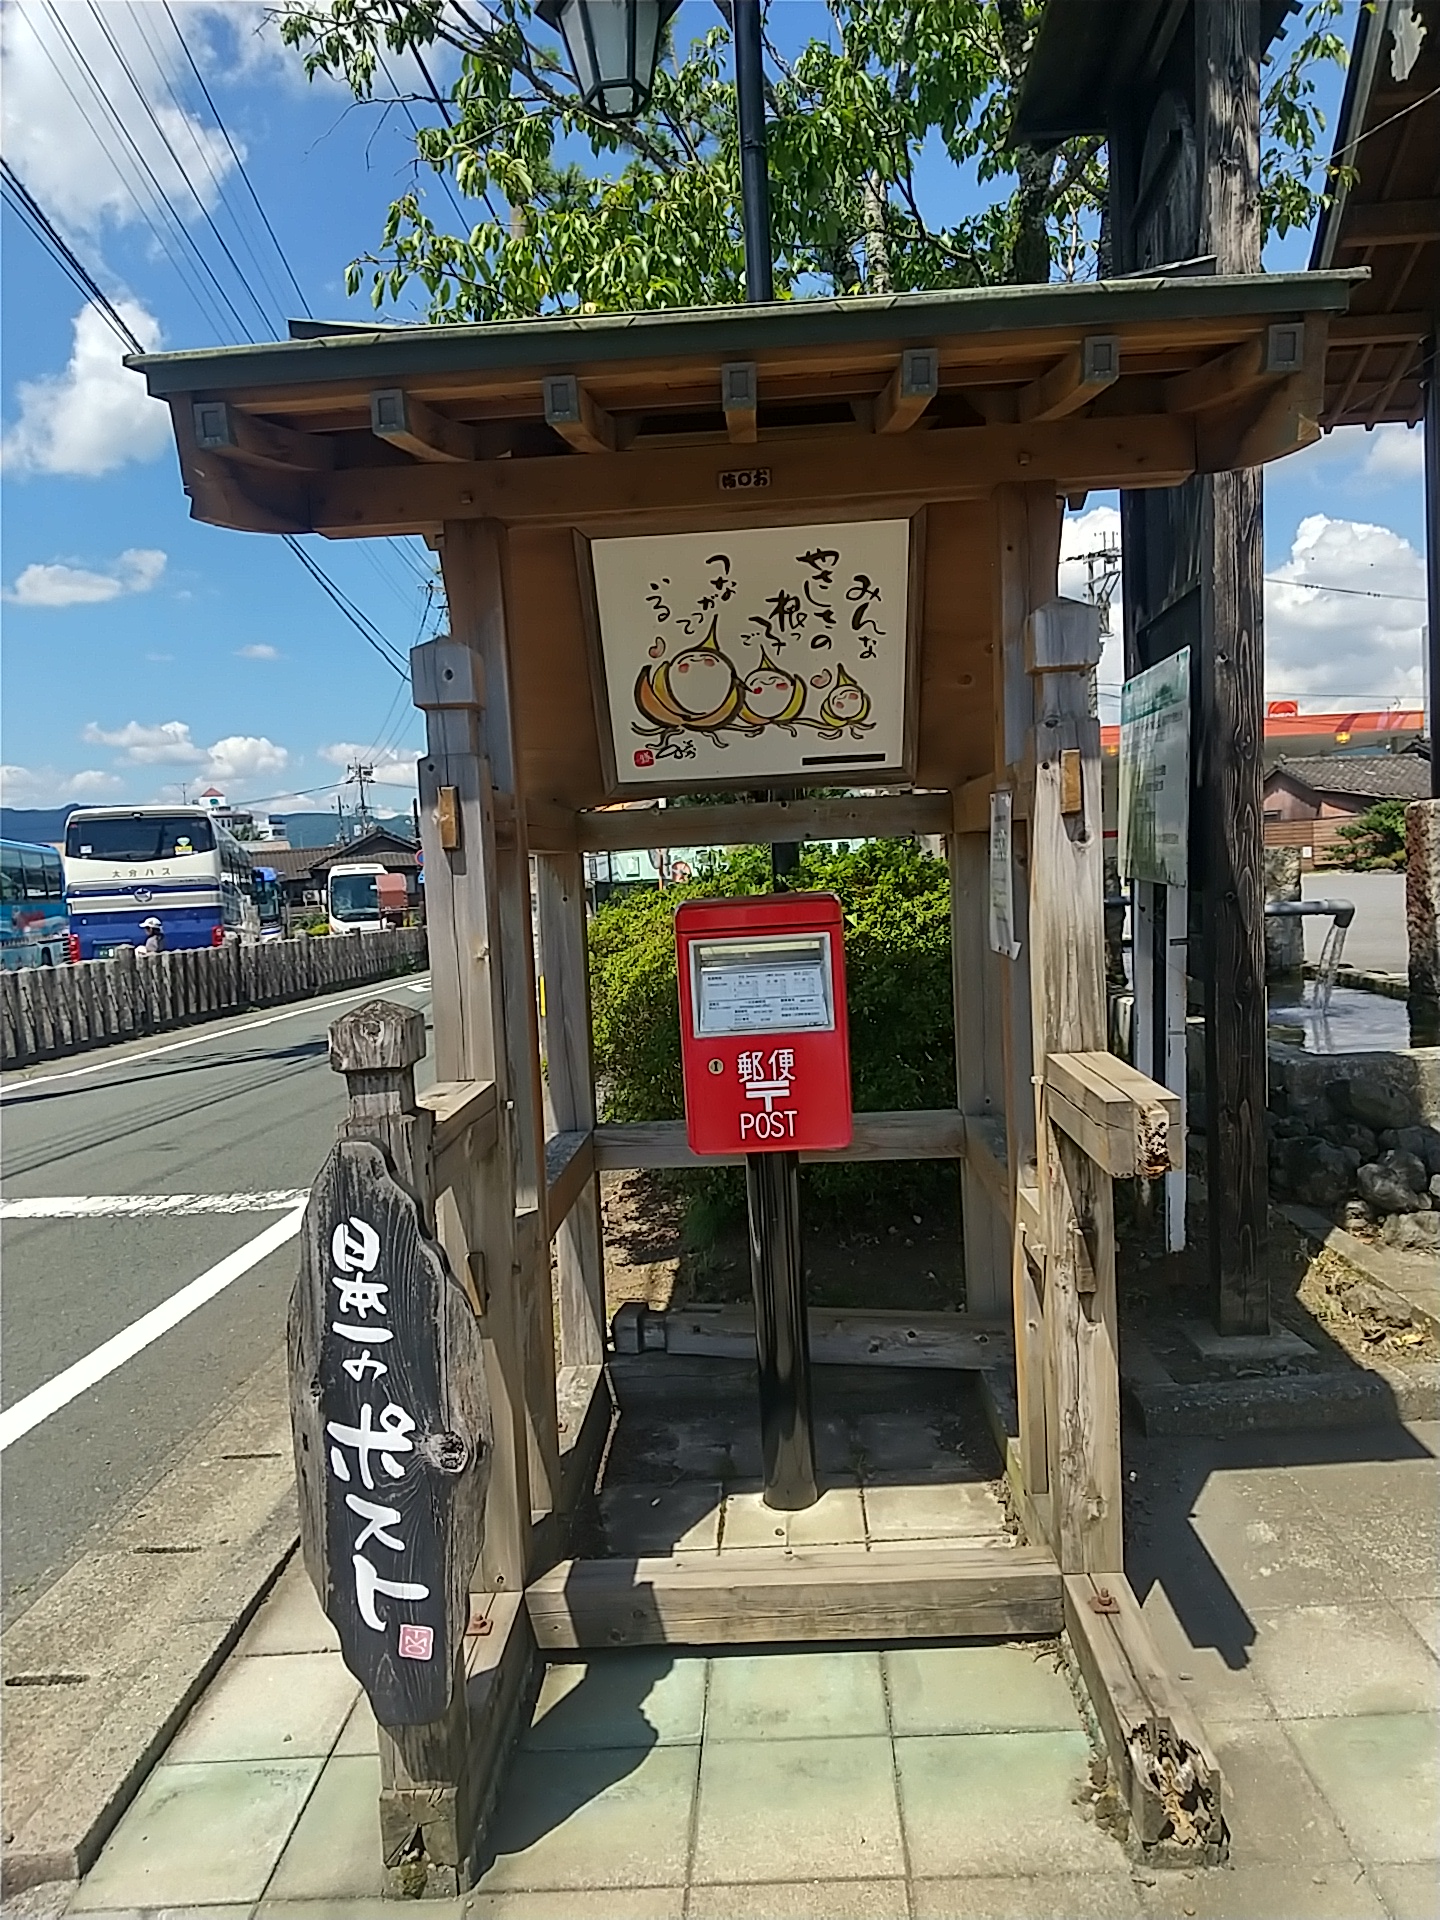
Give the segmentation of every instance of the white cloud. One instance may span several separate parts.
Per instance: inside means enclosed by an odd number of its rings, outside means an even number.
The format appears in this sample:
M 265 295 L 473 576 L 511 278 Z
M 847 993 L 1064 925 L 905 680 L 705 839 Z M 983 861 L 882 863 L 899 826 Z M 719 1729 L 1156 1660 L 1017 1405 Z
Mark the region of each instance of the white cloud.
M 0 449 L 5 467 L 11 471 L 97 477 L 130 461 L 156 458 L 170 442 L 169 413 L 163 402 L 148 397 L 142 376 L 122 366 L 123 347 L 97 308 L 88 304 L 75 316 L 73 349 L 65 372 L 18 383 L 19 417 L 4 434 Z M 118 310 L 147 351 L 159 346 L 160 330 L 154 318 L 134 300 L 117 300 Z
M 373 767 L 375 785 L 389 785 L 409 789 L 414 787 L 416 780 L 416 764 L 420 753 L 416 750 L 388 749 L 378 752 L 372 747 L 352 742 L 338 742 L 319 748 L 319 758 L 342 768 L 355 764 L 362 764 Z
M 63 774 L 49 767 L 32 769 L 12 764 L 0 765 L 0 798 L 5 805 L 17 807 L 40 807 L 62 804 L 67 801 L 100 801 L 120 790 L 124 783 L 115 775 L 98 769 L 87 769 L 74 774 Z
M 198 777 L 223 787 L 282 771 L 289 764 L 289 751 L 264 736 L 229 735 L 208 746 L 194 740 L 189 723 L 173 720 L 148 725 L 133 720 L 115 729 L 106 729 L 93 722 L 86 724 L 81 737 L 88 743 L 106 746 L 119 751 L 121 766 L 173 765 L 194 768 Z
M 1423 476 L 1424 442 L 1423 430 L 1393 423 L 1378 426 L 1369 437 L 1369 447 L 1361 471 L 1361 477 L 1386 483 L 1409 480 L 1420 482 Z
M 265 643 L 254 643 L 242 647 L 236 650 L 236 656 L 243 659 L 262 661 L 273 661 L 281 658 L 279 650 L 273 646 Z
M 61 563 L 33 563 L 21 571 L 12 589 L 5 590 L 3 598 L 21 606 L 53 608 L 100 603 L 126 595 L 148 592 L 160 581 L 168 556 L 159 549 L 128 549 L 121 553 L 109 571 L 96 571 Z
M 1275 568 L 1266 586 L 1266 692 L 1300 699 L 1307 704 L 1382 705 L 1397 698 L 1419 702 L 1423 687 L 1424 568 L 1420 554 L 1401 535 L 1381 526 L 1315 514 L 1300 521 L 1288 560 Z M 1342 592 L 1317 592 L 1318 586 L 1346 589 Z
M 143 220 L 133 187 L 149 202 L 153 194 L 148 175 L 188 219 L 200 217 L 194 195 L 211 208 L 235 163 L 220 131 L 175 103 L 195 92 L 182 48 L 157 8 L 67 6 L 55 10 L 6 5 L 0 15 L 0 49 L 5 69 L 3 136 L 6 155 L 40 203 L 72 234 L 92 235 L 105 223 L 121 225 Z M 117 120 L 126 130 L 128 141 L 115 129 Z

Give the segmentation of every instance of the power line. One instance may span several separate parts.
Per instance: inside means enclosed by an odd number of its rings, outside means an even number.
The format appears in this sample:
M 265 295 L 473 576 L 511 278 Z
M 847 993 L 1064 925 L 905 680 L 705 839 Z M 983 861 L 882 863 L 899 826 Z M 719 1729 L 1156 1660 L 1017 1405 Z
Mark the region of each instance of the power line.
M 1377 590 L 1365 590 L 1268 575 L 1263 577 L 1267 583 L 1324 593 L 1426 604 L 1425 596 L 1384 592 Z
M 0 156 L 0 179 L 10 195 L 12 207 L 28 225 L 30 230 L 131 351 L 137 354 L 144 352 L 142 343 L 50 220 L 8 161 Z
M 408 668 L 380 630 L 346 597 L 336 584 L 312 558 L 293 534 L 283 534 L 282 539 L 321 588 L 377 654 L 403 678 L 408 678 Z
M 306 315 L 311 317 L 311 309 L 267 214 L 250 179 L 249 175 L 210 93 L 209 89 L 185 39 L 168 0 L 163 0 L 164 10 L 203 96 L 235 162 L 237 169 Z

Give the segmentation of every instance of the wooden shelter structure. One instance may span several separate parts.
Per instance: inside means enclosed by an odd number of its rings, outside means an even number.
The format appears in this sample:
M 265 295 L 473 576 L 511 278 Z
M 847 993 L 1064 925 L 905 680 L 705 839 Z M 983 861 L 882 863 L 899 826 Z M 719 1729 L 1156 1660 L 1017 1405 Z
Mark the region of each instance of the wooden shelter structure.
M 440 553 L 451 633 L 414 651 L 414 693 L 429 729 L 420 778 L 438 1085 L 416 1096 L 417 1016 L 366 1007 L 336 1024 L 331 1055 L 350 1080 L 348 1193 L 380 1183 L 444 1251 L 407 1282 L 406 1301 L 434 1298 L 443 1431 L 426 1456 L 434 1473 L 466 1473 L 483 1450 L 483 1526 L 456 1525 L 443 1580 L 467 1582 L 488 1632 L 450 1644 L 455 1681 L 442 1712 L 414 1725 L 381 1710 L 386 1859 L 410 1889 L 455 1886 L 471 1860 L 536 1648 L 1070 1631 L 1140 1840 L 1213 1858 L 1224 1840 L 1219 1779 L 1201 1731 L 1166 1675 L 1123 1574 L 1112 1182 L 1180 1164 L 1176 1101 L 1106 1050 L 1096 609 L 1056 597 L 1062 506 L 1094 487 L 1162 488 L 1278 458 L 1316 437 L 1329 325 L 1346 309 L 1354 275 L 1183 277 L 373 332 L 138 358 L 151 390 L 168 401 L 194 515 L 222 527 L 350 538 L 422 533 Z M 929 832 L 945 836 L 952 878 L 957 1098 L 943 1111 L 858 1114 L 846 1159 L 955 1158 L 961 1169 L 967 1313 L 928 1331 L 876 1312 L 830 1337 L 863 1361 L 930 1346 L 949 1367 L 991 1367 L 1013 1326 L 1014 1383 L 990 1394 L 1024 1542 L 809 1549 L 780 1556 L 575 1554 L 564 1519 L 593 1476 L 610 1413 L 598 1173 L 694 1163 L 681 1123 L 598 1124 L 591 1061 L 581 852 L 693 837 L 693 814 L 601 810 L 643 775 L 661 792 L 695 785 L 683 725 L 660 725 L 628 760 L 606 695 L 602 542 L 641 541 L 641 586 L 668 580 L 674 543 L 703 533 L 702 553 L 790 529 L 810 540 L 900 525 L 907 662 L 892 749 L 868 751 L 855 697 L 816 730 L 824 771 L 702 776 L 787 797 L 712 807 L 705 834 L 719 844 Z M 324 1443 L 314 1408 L 323 1272 L 299 1304 L 294 1374 L 307 1556 L 328 1609 L 337 1601 L 319 1491 Z M 869 793 L 822 799 L 843 761 Z M 678 663 L 656 610 L 649 659 Z M 340 1235 L 347 1268 L 374 1255 Z

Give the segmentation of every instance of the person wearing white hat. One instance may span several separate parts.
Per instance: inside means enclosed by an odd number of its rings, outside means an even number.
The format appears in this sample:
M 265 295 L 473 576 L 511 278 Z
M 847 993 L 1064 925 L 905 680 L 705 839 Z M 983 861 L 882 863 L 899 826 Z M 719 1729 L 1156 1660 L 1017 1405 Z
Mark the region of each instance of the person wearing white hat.
M 146 936 L 142 950 L 148 954 L 159 954 L 165 950 L 165 940 L 162 922 L 156 916 L 149 916 L 140 923 Z

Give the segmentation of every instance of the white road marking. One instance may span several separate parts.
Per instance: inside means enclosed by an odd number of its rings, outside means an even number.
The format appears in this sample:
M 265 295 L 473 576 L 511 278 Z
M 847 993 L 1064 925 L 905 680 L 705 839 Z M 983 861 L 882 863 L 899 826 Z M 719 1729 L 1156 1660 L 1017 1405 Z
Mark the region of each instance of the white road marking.
M 0 1200 L 0 1220 L 15 1220 L 153 1217 L 288 1211 L 306 1202 L 308 1190 L 271 1190 L 222 1194 L 188 1194 L 61 1196 Z
M 307 1001 L 285 1011 L 229 1027 L 202 1026 L 184 1039 L 137 1053 L 111 1055 L 81 1067 L 14 1082 L 0 1091 L 0 1101 L 17 1097 L 35 1087 L 69 1080 L 116 1066 L 125 1066 L 159 1057 L 214 1039 L 221 1039 L 267 1027 L 325 1006 L 341 1004 L 349 1000 L 376 997 L 388 983 L 378 982 L 368 988 Z M 412 992 L 429 992 L 428 979 L 422 983 L 406 982 Z
M 130 1360 L 298 1234 L 303 1220 L 304 1206 L 299 1206 L 107 1341 L 0 1414 L 0 1452 Z

